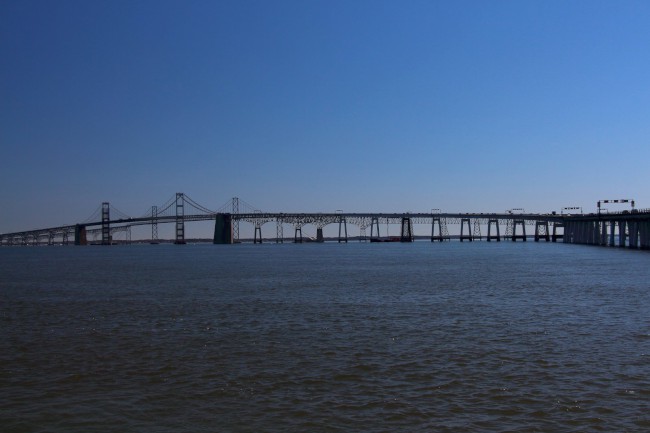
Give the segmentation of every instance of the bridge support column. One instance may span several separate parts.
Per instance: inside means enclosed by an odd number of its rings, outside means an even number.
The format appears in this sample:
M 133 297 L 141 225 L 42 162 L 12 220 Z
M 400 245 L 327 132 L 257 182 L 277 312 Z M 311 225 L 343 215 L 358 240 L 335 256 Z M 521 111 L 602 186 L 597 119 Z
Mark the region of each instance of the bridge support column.
M 588 243 L 587 242 L 587 238 L 588 228 L 586 223 L 582 221 L 578 222 L 574 222 L 575 226 L 575 232 L 574 239 L 573 243 L 582 244 Z
M 584 243 L 591 245 L 594 244 L 594 222 L 585 222 L 584 224 L 583 222 L 584 228 L 584 239 L 585 239 Z
M 239 218 L 235 218 L 232 222 L 233 230 L 233 243 L 239 243 L 240 236 L 239 229 L 239 222 L 240 222 Z M 239 197 L 232 197 L 232 214 L 235 215 L 239 214 Z
M 176 193 L 176 205 L 175 238 L 175 244 L 185 244 L 184 231 L 184 193 Z
M 572 228 L 573 230 L 572 222 L 567 221 L 563 225 L 563 235 L 562 239 L 563 243 L 570 243 L 572 239 Z
M 593 223 L 591 222 L 582 222 L 580 223 L 581 231 L 581 243 L 584 244 L 591 244 L 592 242 L 594 229 L 593 228 Z
M 462 243 L 465 239 L 466 240 L 472 241 L 473 239 L 471 231 L 471 226 L 470 219 L 468 218 L 461 218 L 460 236 L 459 238 Z M 467 225 L 467 235 L 464 234 L 464 230 L 465 222 Z
M 445 218 L 437 216 L 432 216 L 432 227 L 431 242 L 438 241 L 442 242 L 450 239 L 448 232 Z M 438 235 L 435 234 L 435 229 L 437 223 L 438 229 Z
M 151 243 L 153 244 L 157 244 L 158 242 L 158 226 L 157 219 L 158 213 L 157 206 L 152 206 L 151 215 L 151 222 L 152 236 Z
M 500 242 L 500 234 L 499 223 L 498 219 L 492 219 L 488 220 L 488 228 L 487 241 L 489 242 L 493 240 Z M 491 230 L 492 226 L 493 225 L 494 225 L 496 234 L 493 235 Z
M 75 227 L 75 239 L 74 244 L 77 245 L 87 245 L 86 228 L 85 226 L 78 224 Z
M 302 243 L 303 240 L 302 235 L 302 226 L 298 225 L 295 226 L 294 243 Z
M 277 219 L 276 220 L 276 243 L 283 243 L 283 221 L 281 217 Z
M 523 241 L 527 241 L 525 225 L 525 221 L 523 220 L 513 220 L 513 229 L 512 236 L 511 240 L 514 242 L 518 239 L 522 239 Z M 521 224 L 522 231 L 522 235 L 517 235 L 517 226 Z
M 339 228 L 338 241 L 339 243 L 343 242 L 347 243 L 348 241 L 347 225 L 346 218 L 342 216 L 340 217 L 339 218 Z M 343 238 L 342 235 L 342 228 L 343 230 Z
M 610 247 L 614 247 L 616 242 L 615 238 L 616 222 L 614 221 L 610 221 L 609 228 L 609 240 L 608 244 Z
M 473 227 L 472 240 L 476 240 L 481 241 L 482 237 L 480 227 L 480 221 L 478 218 L 473 220 Z
M 254 230 L 254 244 L 258 243 L 262 244 L 262 239 L 261 226 L 257 224 L 256 223 Z M 259 238 L 258 240 L 258 236 L 259 234 Z
M 111 245 L 110 224 L 110 206 L 108 202 L 102 202 L 102 238 L 101 245 Z
M 639 228 L 640 234 L 640 248 L 645 250 L 650 249 L 650 221 L 642 221 Z
M 599 222 L 594 221 L 589 223 L 590 227 L 590 244 L 593 245 L 599 245 L 600 243 L 600 227 Z
M 621 247 L 625 247 L 626 245 L 626 221 L 624 220 L 619 220 L 619 241 L 618 246 Z
M 638 225 L 639 225 L 637 221 L 633 220 L 628 222 L 629 231 L 628 236 L 629 234 L 629 248 L 634 249 L 638 248 L 638 233 L 639 235 Z
M 602 246 L 606 246 L 607 244 L 607 221 L 602 221 L 600 222 L 601 226 L 601 230 L 600 245 Z
M 534 241 L 538 243 L 540 239 L 544 239 L 547 243 L 548 242 L 550 241 L 548 221 L 536 221 L 535 228 L 535 232 Z
M 380 237 L 380 233 L 379 226 L 378 217 L 372 217 L 371 222 L 371 227 L 370 236 L 371 240 L 376 238 L 377 239 L 381 238 Z M 375 237 L 374 230 L 375 226 L 376 228 L 376 235 Z
M 360 232 L 359 237 L 359 241 L 362 242 L 366 242 L 368 241 L 367 234 L 367 226 L 365 225 L 360 225 L 359 228 Z
M 571 243 L 576 244 L 581 243 L 581 228 L 580 223 L 574 221 L 574 222 L 571 223 L 572 228 L 571 237 Z
M 588 230 L 587 225 L 586 223 L 581 221 L 582 222 L 576 222 L 576 241 L 575 239 L 574 243 L 582 244 L 585 244 L 587 240 L 587 236 Z
M 557 242 L 557 239 L 563 239 L 565 234 L 561 234 L 557 233 L 557 229 L 562 227 L 564 232 L 564 224 L 562 223 L 554 222 L 553 225 L 552 233 L 552 237 L 551 238 L 552 242 Z
M 318 227 L 317 230 L 316 242 L 321 243 L 323 243 L 324 242 L 323 229 L 322 227 Z
M 413 236 L 412 223 L 410 218 L 408 217 L 403 217 L 401 223 L 401 232 L 400 241 L 403 242 L 413 242 Z
M 233 244 L 233 235 L 232 218 L 231 214 L 217 214 L 215 218 L 215 227 L 214 231 L 213 244 Z

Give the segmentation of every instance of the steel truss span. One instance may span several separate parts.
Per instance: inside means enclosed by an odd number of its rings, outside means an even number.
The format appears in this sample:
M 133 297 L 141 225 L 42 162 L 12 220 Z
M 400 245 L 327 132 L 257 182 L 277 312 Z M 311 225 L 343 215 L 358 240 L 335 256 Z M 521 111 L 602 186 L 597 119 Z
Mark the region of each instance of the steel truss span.
M 388 240 L 413 241 L 413 225 L 425 225 L 430 227 L 430 241 L 444 241 L 456 238 L 462 241 L 491 240 L 525 241 L 529 238 L 545 241 L 610 246 L 622 246 L 641 249 L 650 249 L 650 209 L 601 214 L 555 214 L 523 213 L 523 209 L 514 209 L 503 213 L 442 213 L 436 209 L 431 213 L 305 213 L 264 212 L 235 197 L 215 211 L 206 208 L 182 193 L 177 193 L 161 206 L 151 206 L 141 217 L 130 217 L 104 201 L 91 217 L 77 224 L 11 233 L 0 234 L 0 246 L 69 244 L 84 245 L 91 243 L 111 244 L 115 233 L 124 233 L 124 242 L 130 242 L 132 226 L 151 225 L 152 243 L 158 243 L 158 224 L 175 223 L 175 244 L 185 244 L 185 222 L 215 220 L 215 243 L 238 243 L 240 222 L 250 223 L 254 228 L 253 243 L 263 242 L 262 229 L 266 223 L 275 223 L 275 242 L 284 242 L 284 225 L 293 226 L 293 242 L 303 242 L 302 227 L 310 225 L 317 229 L 316 242 L 323 242 L 323 228 L 332 224 L 338 226 L 338 242 L 348 242 L 348 224 L 359 227 L 359 239 L 373 241 Z M 380 235 L 381 227 L 390 224 L 401 225 L 400 235 L 389 239 Z M 448 225 L 460 225 L 460 235 L 449 235 Z

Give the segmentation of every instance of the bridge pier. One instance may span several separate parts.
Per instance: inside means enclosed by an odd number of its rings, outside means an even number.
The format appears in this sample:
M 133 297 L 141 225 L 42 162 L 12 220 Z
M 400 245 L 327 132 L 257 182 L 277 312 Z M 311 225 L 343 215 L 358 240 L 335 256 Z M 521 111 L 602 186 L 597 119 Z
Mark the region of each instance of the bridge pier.
M 588 243 L 588 234 L 589 230 L 586 222 L 580 221 L 582 222 L 575 222 L 574 234 L 572 243 L 580 244 L 584 244 Z
M 585 243 L 589 245 L 593 245 L 596 243 L 595 240 L 595 235 L 597 232 L 596 226 L 595 222 L 587 222 L 582 224 L 584 225 L 583 229 L 584 231 Z
M 473 231 L 472 236 L 474 241 L 476 240 L 481 241 L 482 239 L 481 231 L 480 226 L 480 221 L 478 218 L 473 220 Z
M 513 220 L 512 234 L 511 239 L 514 243 L 517 239 L 522 239 L 523 241 L 527 241 L 525 225 L 525 221 L 523 220 Z M 522 235 L 517 235 L 517 226 L 521 224 L 522 231 Z
M 462 243 L 465 240 L 473 241 L 473 237 L 472 236 L 470 219 L 468 218 L 461 218 L 460 236 L 459 238 Z M 467 224 L 467 229 L 468 233 L 466 236 L 464 233 L 464 229 L 465 223 Z
M 619 217 L 616 219 L 583 220 L 573 221 L 566 221 L 564 224 L 564 236 L 563 241 L 567 243 L 593 245 L 637 249 L 646 249 L 650 248 L 650 221 L 635 219 L 623 219 Z
M 586 222 L 581 222 L 580 225 L 581 239 L 581 243 L 584 244 L 590 244 L 593 233 L 593 230 L 592 223 Z
M 233 242 L 232 214 L 217 214 L 215 218 L 215 227 L 214 231 L 213 244 L 232 244 Z
M 158 242 L 158 224 L 157 219 L 158 213 L 157 206 L 153 205 L 155 206 L 152 206 L 151 215 L 151 223 L 152 221 L 151 228 L 152 232 L 151 243 L 153 244 L 157 244 Z
M 610 247 L 614 247 L 616 242 L 615 237 L 616 223 L 615 221 L 611 221 L 609 225 L 610 229 L 609 230 L 608 240 L 608 244 Z
M 338 241 L 339 243 L 343 242 L 347 243 L 348 241 L 347 225 L 346 218 L 340 215 L 339 220 L 339 226 Z M 345 237 L 342 237 L 342 228 L 343 230 L 343 236 Z
M 639 226 L 640 238 L 640 249 L 646 250 L 650 248 L 650 221 L 642 221 Z
M 375 238 L 380 238 L 380 234 L 378 218 L 376 217 L 372 217 L 371 220 L 371 225 L 370 236 L 371 240 Z M 374 228 L 376 225 L 376 229 L 377 233 L 375 237 L 374 233 Z
M 110 206 L 108 202 L 103 202 L 102 205 L 102 238 L 101 245 L 111 245 L 110 224 Z
M 276 220 L 276 243 L 283 243 L 283 222 L 282 217 L 278 217 Z
M 585 222 L 577 222 L 576 225 L 576 238 L 574 242 L 574 243 L 583 244 L 587 244 L 588 240 L 588 235 L 589 231 L 588 224 Z
M 637 249 L 638 247 L 639 229 L 638 224 L 639 223 L 635 220 L 629 222 L 629 231 L 628 229 L 629 240 L 628 245 L 629 243 L 629 248 L 633 249 Z
M 413 236 L 412 223 L 410 218 L 408 217 L 403 217 L 401 223 L 401 232 L 400 241 L 403 242 L 413 242 Z
M 232 220 L 233 233 L 232 238 L 233 236 L 233 243 L 239 243 L 240 236 L 240 232 L 239 228 L 240 224 L 240 218 L 236 218 Z M 239 214 L 239 197 L 232 197 L 232 214 L 235 215 Z
M 176 205 L 175 238 L 175 244 L 185 244 L 184 231 L 184 193 L 176 193 Z
M 82 225 L 78 224 L 75 227 L 75 239 L 74 244 L 77 245 L 87 245 L 86 227 Z
M 294 239 L 294 243 L 302 243 L 303 240 L 302 235 L 302 226 L 298 225 L 296 225 L 295 228 Z
M 500 242 L 500 232 L 499 223 L 498 219 L 489 219 L 488 222 L 487 241 L 489 242 L 493 240 Z M 492 235 L 492 230 L 491 232 L 492 225 L 494 225 L 496 233 L 495 235 Z
M 573 223 L 570 221 L 568 221 L 564 223 L 563 228 L 563 233 L 562 242 L 565 243 L 571 243 L 572 237 L 572 231 Z
M 322 227 L 318 227 L 317 230 L 316 242 L 321 243 L 323 243 L 324 242 L 323 229 Z
M 258 243 L 262 244 L 262 239 L 261 226 L 257 224 L 256 223 L 254 230 L 254 244 Z M 258 238 L 258 233 L 259 235 L 259 241 Z
M 534 241 L 539 243 L 540 239 L 544 239 L 547 242 L 551 241 L 550 240 L 549 229 L 548 221 L 536 221 L 535 230 L 535 234 Z
M 582 229 L 583 225 L 582 223 L 578 222 L 573 222 L 572 241 L 570 242 L 576 244 L 580 244 L 584 243 L 584 239 L 583 238 L 584 234 Z
M 593 245 L 599 245 L 600 243 L 600 223 L 595 221 L 590 223 L 590 244 Z
M 438 216 L 432 216 L 432 225 L 431 238 L 431 242 L 438 241 L 442 242 L 450 239 L 447 228 L 445 219 Z M 438 227 L 438 235 L 435 234 L 436 222 Z
M 607 227 L 608 225 L 606 221 L 601 221 L 600 223 L 601 225 L 600 230 L 601 228 L 599 243 L 599 245 L 604 246 L 608 245 L 607 244 Z
M 618 246 L 621 247 L 625 247 L 626 245 L 626 229 L 627 231 L 626 225 L 626 221 L 624 220 L 619 220 L 619 241 Z
M 564 238 L 564 234 L 559 234 L 557 231 L 558 228 L 563 228 L 564 231 L 564 224 L 556 222 L 554 222 L 553 225 L 551 240 L 553 242 L 557 242 L 558 239 L 562 239 Z

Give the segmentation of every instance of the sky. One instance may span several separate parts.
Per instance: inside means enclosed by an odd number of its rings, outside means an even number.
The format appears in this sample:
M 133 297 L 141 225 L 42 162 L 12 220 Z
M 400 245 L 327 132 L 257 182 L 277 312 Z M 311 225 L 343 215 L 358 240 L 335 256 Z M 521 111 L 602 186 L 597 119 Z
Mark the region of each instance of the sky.
M 104 201 L 135 217 L 182 191 L 206 208 L 217 209 L 234 195 L 262 210 L 280 212 L 429 212 L 433 207 L 446 212 L 499 212 L 520 207 L 529 212 L 548 212 L 575 205 L 592 212 L 600 199 L 635 199 L 637 207 L 650 209 L 650 1 L 483 1 L 280 0 L 262 1 L 20 0 L 0 3 L 0 233 L 77 223 L 86 219 Z

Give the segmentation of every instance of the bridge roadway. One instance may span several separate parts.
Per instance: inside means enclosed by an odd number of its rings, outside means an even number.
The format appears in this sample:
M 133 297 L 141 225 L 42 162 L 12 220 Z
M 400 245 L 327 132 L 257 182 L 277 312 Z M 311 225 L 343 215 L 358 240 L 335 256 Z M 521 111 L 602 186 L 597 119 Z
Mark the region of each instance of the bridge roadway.
M 485 238 L 489 241 L 512 240 L 527 240 L 526 226 L 535 226 L 534 234 L 535 240 L 555 241 L 560 238 L 566 243 L 587 244 L 609 246 L 626 246 L 631 248 L 650 249 L 650 209 L 640 211 L 603 214 L 576 215 L 495 213 L 276 213 L 264 212 L 242 213 L 206 213 L 186 215 L 167 215 L 111 219 L 12 233 L 0 234 L 0 245 L 30 245 L 62 243 L 67 244 L 74 235 L 75 244 L 82 245 L 87 243 L 86 236 L 101 234 L 103 244 L 110 244 L 113 232 L 130 230 L 132 226 L 149 225 L 155 226 L 159 223 L 176 223 L 176 243 L 184 243 L 184 222 L 215 220 L 214 243 L 233 243 L 239 240 L 239 222 L 248 222 L 255 227 L 254 242 L 262 242 L 261 228 L 264 224 L 276 221 L 276 242 L 284 242 L 283 225 L 293 225 L 295 242 L 302 242 L 302 227 L 309 224 L 317 227 L 317 240 L 322 241 L 322 229 L 329 224 L 339 224 L 339 242 L 348 242 L 347 223 L 359 226 L 361 238 L 368 238 L 366 231 L 370 227 L 370 240 L 380 240 L 380 224 L 401 224 L 399 240 L 413 241 L 413 224 L 427 224 L 431 226 L 431 241 L 441 241 L 451 239 L 446 225 L 461 224 L 459 239 L 470 241 Z M 481 235 L 481 229 L 487 226 L 487 235 Z M 504 225 L 506 231 L 502 236 L 501 229 Z

